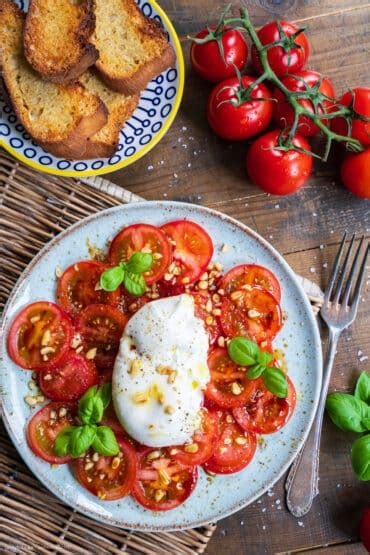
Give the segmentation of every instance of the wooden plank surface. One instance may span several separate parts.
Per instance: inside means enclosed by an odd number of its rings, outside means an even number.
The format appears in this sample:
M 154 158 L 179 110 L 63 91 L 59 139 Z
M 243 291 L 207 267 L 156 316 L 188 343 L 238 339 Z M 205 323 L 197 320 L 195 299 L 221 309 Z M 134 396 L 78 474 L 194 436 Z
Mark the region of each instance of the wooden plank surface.
M 133 166 L 110 175 L 109 179 L 149 199 L 174 199 L 202 204 L 222 211 L 249 225 L 270 241 L 286 258 L 294 270 L 324 286 L 340 239 L 345 229 L 370 236 L 370 203 L 353 196 L 341 187 L 336 177 L 337 158 L 334 154 L 326 167 L 316 163 L 314 175 L 304 189 L 297 195 L 279 198 L 266 195 L 249 183 L 244 168 L 246 144 L 229 144 L 210 134 L 205 117 L 205 107 L 210 88 L 191 72 L 188 61 L 189 43 L 187 35 L 196 32 L 208 21 L 214 22 L 226 2 L 211 0 L 162 0 L 161 4 L 166 10 L 180 35 L 187 65 L 185 92 L 180 112 L 170 130 L 158 146 Z M 355 480 L 350 463 L 350 448 L 352 437 L 339 431 L 326 418 L 323 431 L 320 472 L 320 492 L 309 515 L 297 521 L 285 508 L 283 479 L 267 494 L 247 508 L 221 522 L 207 552 L 213 555 L 228 555 L 301 552 L 305 553 L 358 554 L 366 552 L 358 542 L 358 524 L 361 511 L 370 501 L 370 485 Z M 261 0 L 246 2 L 256 24 L 261 25 L 276 16 L 299 21 L 308 26 L 307 33 L 312 45 L 309 67 L 322 72 L 332 79 L 338 95 L 348 86 L 369 85 L 370 4 L 362 0 L 299 0 Z M 359 372 L 370 367 L 370 316 L 369 295 L 364 294 L 356 324 L 341 337 L 331 388 L 350 391 Z M 233 12 L 237 12 L 238 4 L 233 2 Z

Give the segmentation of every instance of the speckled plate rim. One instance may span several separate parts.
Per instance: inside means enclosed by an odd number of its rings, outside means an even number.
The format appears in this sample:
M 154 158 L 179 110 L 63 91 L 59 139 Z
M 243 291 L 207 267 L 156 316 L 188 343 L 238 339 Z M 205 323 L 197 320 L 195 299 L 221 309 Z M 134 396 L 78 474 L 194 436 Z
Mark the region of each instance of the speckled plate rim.
M 48 252 L 52 250 L 54 246 L 76 230 L 94 221 L 98 221 L 113 213 L 121 211 L 131 211 L 140 206 L 155 206 L 160 209 L 167 210 L 173 207 L 184 209 L 185 220 L 191 212 L 206 213 L 238 228 L 251 237 L 265 249 L 284 270 L 295 284 L 301 296 L 301 301 L 305 306 L 313 335 L 313 347 L 317 360 L 315 389 L 313 393 L 313 400 L 309 419 L 305 429 L 301 434 L 290 456 L 273 479 L 263 485 L 251 496 L 219 514 L 210 522 L 216 522 L 231 515 L 252 503 L 274 486 L 290 466 L 298 454 L 308 435 L 315 416 L 322 384 L 322 350 L 319 329 L 308 299 L 294 272 L 276 249 L 265 239 L 255 231 L 232 217 L 210 208 L 189 203 L 173 201 L 140 201 L 139 203 L 122 205 L 106 209 L 91 215 L 77 222 L 59 234 L 42 248 L 25 269 L 17 281 L 4 307 L 0 337 L 4 335 L 8 311 L 16 297 L 21 286 L 28 275 Z M 27 466 L 46 488 L 63 502 L 80 512 L 98 521 L 122 528 L 145 532 L 164 532 L 177 531 L 209 525 L 210 519 L 200 520 L 174 526 L 152 526 L 128 523 L 104 516 L 88 509 L 64 497 L 62 489 L 57 489 L 53 483 L 34 469 L 33 460 L 28 458 L 27 446 L 18 444 L 4 408 L 2 400 L 3 395 L 0 389 L 1 413 L 7 431 L 20 455 Z M 0 362 L 7 355 L 0 344 Z
M 178 66 L 178 88 L 175 101 L 172 109 L 161 129 L 148 144 L 144 146 L 137 152 L 128 158 L 113 166 L 106 165 L 99 169 L 78 171 L 72 170 L 60 170 L 56 168 L 44 166 L 25 157 L 0 137 L 0 145 L 14 157 L 28 166 L 44 173 L 69 177 L 80 177 L 97 176 L 117 171 L 134 163 L 148 153 L 164 136 L 172 124 L 176 116 L 180 106 L 184 91 L 185 75 L 185 64 L 182 49 L 178 35 L 171 21 L 164 10 L 160 7 L 156 0 L 146 0 L 158 13 L 165 25 L 166 29 L 170 35 L 174 45 Z

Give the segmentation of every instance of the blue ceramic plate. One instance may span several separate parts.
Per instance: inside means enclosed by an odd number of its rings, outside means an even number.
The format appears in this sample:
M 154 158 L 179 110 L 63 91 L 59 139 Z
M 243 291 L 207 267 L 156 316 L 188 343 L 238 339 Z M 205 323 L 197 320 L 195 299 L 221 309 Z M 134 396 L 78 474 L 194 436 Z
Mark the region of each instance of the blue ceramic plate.
M 0 91 L 0 145 L 15 157 L 33 168 L 43 172 L 66 176 L 87 176 L 98 175 L 114 171 L 130 165 L 148 152 L 158 143 L 168 130 L 175 117 L 181 102 L 184 85 L 184 62 L 181 46 L 176 32 L 166 14 L 154 0 L 136 0 L 140 8 L 145 15 L 153 18 L 162 23 L 176 52 L 177 60 L 176 67 L 168 69 L 150 82 L 148 86 L 141 94 L 139 105 L 132 116 L 120 131 L 118 151 L 110 158 L 88 160 L 84 161 L 70 161 L 55 157 L 35 143 L 19 121 L 12 108 L 8 105 Z M 28 7 L 28 0 L 16 0 L 17 4 L 26 12 Z
M 122 527 L 146 531 L 161 531 L 194 527 L 223 518 L 255 500 L 276 482 L 286 470 L 298 452 L 307 434 L 314 415 L 321 383 L 321 344 L 317 326 L 309 303 L 293 272 L 281 256 L 259 235 L 240 223 L 218 212 L 190 204 L 170 202 L 143 202 L 107 209 L 76 224 L 49 243 L 35 258 L 20 278 L 12 293 L 5 310 L 2 339 L 2 359 L 0 363 L 0 389 L 2 395 L 5 424 L 14 443 L 25 461 L 34 473 L 56 496 L 79 511 L 104 522 Z M 275 344 L 286 352 L 290 375 L 297 389 L 297 407 L 289 423 L 279 432 L 265 437 L 264 445 L 258 447 L 256 455 L 248 467 L 235 475 L 210 477 L 201 471 L 198 483 L 191 497 L 180 507 L 171 511 L 159 513 L 144 510 L 130 497 L 118 501 L 102 502 L 79 486 L 67 465 L 54 470 L 31 452 L 25 440 L 25 425 L 36 409 L 30 409 L 24 400 L 30 374 L 16 366 L 7 355 L 6 339 L 10 323 L 14 317 L 25 305 L 36 300 L 55 298 L 55 269 L 57 265 L 64 268 L 78 260 L 88 257 L 86 240 L 103 247 L 124 226 L 139 222 L 161 224 L 172 219 L 192 219 L 205 227 L 213 239 L 215 247 L 215 259 L 221 262 L 226 269 L 241 263 L 258 263 L 270 268 L 276 275 L 282 287 L 282 307 L 288 316 Z M 221 247 L 225 242 L 230 248 L 227 253 L 221 253 Z

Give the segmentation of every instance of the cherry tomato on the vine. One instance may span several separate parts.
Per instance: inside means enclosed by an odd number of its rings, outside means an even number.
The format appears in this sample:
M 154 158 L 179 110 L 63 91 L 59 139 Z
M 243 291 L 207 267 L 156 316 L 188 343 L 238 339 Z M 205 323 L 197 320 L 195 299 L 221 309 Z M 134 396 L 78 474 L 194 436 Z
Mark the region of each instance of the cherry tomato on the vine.
M 309 70 L 303 70 L 287 76 L 281 82 L 291 91 L 295 91 L 303 92 L 314 87 L 318 83 L 322 76 L 317 72 Z M 274 103 L 273 116 L 274 120 L 278 126 L 284 128 L 292 126 L 294 119 L 294 111 L 292 107 L 289 103 L 285 94 L 279 89 L 275 87 L 273 93 L 273 97 L 278 101 Z M 324 100 L 318 105 L 316 110 L 311 100 L 305 98 L 298 101 L 301 106 L 311 113 L 323 114 L 329 112 L 333 107 L 335 93 L 332 85 L 328 78 L 323 78 L 319 87 L 318 91 L 328 97 L 332 98 L 333 101 Z M 313 122 L 308 116 L 300 115 L 298 121 L 298 132 L 304 136 L 313 136 L 319 133 L 320 129 Z M 321 119 L 322 123 L 328 125 L 328 120 Z
M 271 98 L 271 94 L 268 88 L 261 83 L 254 87 L 249 95 L 250 99 L 244 94 L 246 90 L 256 79 L 248 75 L 241 77 L 241 81 L 236 77 L 223 81 L 214 87 L 208 101 L 207 115 L 209 124 L 215 133 L 224 139 L 237 141 L 240 140 L 245 140 L 261 132 L 269 125 L 272 115 L 272 100 L 257 100 L 262 98 L 267 99 Z
M 359 153 L 347 155 L 341 166 L 341 179 L 346 188 L 354 194 L 363 198 L 370 198 L 370 147 L 364 151 Z
M 205 80 L 213 82 L 218 82 L 235 75 L 235 66 L 240 70 L 244 67 L 248 54 L 248 50 L 246 42 L 241 33 L 237 30 L 223 26 L 219 40 L 222 42 L 224 56 L 222 56 L 221 50 L 218 41 L 210 35 L 210 40 L 202 43 L 193 42 L 191 47 L 190 56 L 193 69 Z M 209 29 L 203 29 L 196 35 L 195 39 L 204 39 L 209 33 Z M 211 32 L 215 31 L 216 27 L 210 27 Z
M 283 32 L 281 36 L 278 23 L 274 21 L 265 25 L 258 31 L 258 35 L 263 45 L 265 45 L 282 40 L 290 48 L 286 51 L 282 46 L 278 45 L 270 48 L 267 55 L 268 61 L 271 67 L 278 77 L 283 75 L 301 70 L 306 64 L 309 54 L 310 48 L 306 35 L 302 32 L 294 37 L 291 37 L 298 32 L 299 28 L 294 24 L 287 21 L 280 21 L 280 25 Z M 251 51 L 253 65 L 258 74 L 262 74 L 263 70 L 256 47 L 253 45 Z
M 279 195 L 284 195 L 292 193 L 301 188 L 311 173 L 312 167 L 312 156 L 303 152 L 292 150 L 285 151 L 277 149 L 278 143 L 279 131 L 275 130 L 267 133 L 258 138 L 251 146 L 248 151 L 246 161 L 246 165 L 249 176 L 254 183 L 268 193 Z M 306 140 L 300 135 L 296 134 L 292 141 L 294 146 L 310 151 L 310 147 Z
M 344 117 L 339 117 L 332 120 L 331 129 L 341 135 L 349 136 L 360 141 L 365 146 L 370 146 L 370 121 L 364 121 L 355 117 L 351 118 L 350 124 Z M 348 91 L 339 99 L 338 104 L 348 107 L 351 106 L 355 114 L 368 118 L 370 118 L 370 87 L 357 87 L 349 91 Z

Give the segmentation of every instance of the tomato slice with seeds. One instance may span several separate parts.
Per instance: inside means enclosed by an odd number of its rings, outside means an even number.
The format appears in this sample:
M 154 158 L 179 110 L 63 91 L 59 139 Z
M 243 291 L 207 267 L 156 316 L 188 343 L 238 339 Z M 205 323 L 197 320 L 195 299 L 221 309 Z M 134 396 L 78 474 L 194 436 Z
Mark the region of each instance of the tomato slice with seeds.
M 142 447 L 137 453 L 139 467 L 136 480 L 132 490 L 132 495 L 139 504 L 148 509 L 156 511 L 163 511 L 173 509 L 183 503 L 190 495 L 194 489 L 198 478 L 198 471 L 197 466 L 186 466 L 175 460 L 170 454 L 171 448 L 156 449 L 148 447 Z
M 233 412 L 234 417 L 238 423 L 244 430 L 260 434 L 268 434 L 273 433 L 281 429 L 290 419 L 294 411 L 296 403 L 296 394 L 294 386 L 289 377 L 287 377 L 288 385 L 288 394 L 286 398 L 278 398 L 266 389 L 261 378 L 250 381 L 249 394 L 249 398 L 245 405 L 234 409 Z
M 201 291 L 197 292 L 191 292 L 194 298 L 195 304 L 195 315 L 204 321 L 205 328 L 209 336 L 209 341 L 211 345 L 215 343 L 222 333 L 222 329 L 219 316 L 213 315 L 208 309 L 207 311 L 208 306 L 214 308 L 214 304 L 212 301 L 212 296 L 209 292 L 205 291 Z
M 38 378 L 40 389 L 46 397 L 54 401 L 74 401 L 79 399 L 85 391 L 98 382 L 98 374 L 94 363 L 88 360 L 71 350 L 65 361 L 59 366 L 51 371 L 47 370 L 39 371 Z
M 153 261 L 151 269 L 144 274 L 147 285 L 152 284 L 159 280 L 165 273 L 172 259 L 172 251 L 171 246 L 166 236 L 162 230 L 154 226 L 147 224 L 135 224 L 125 228 L 116 235 L 112 241 L 109 251 L 109 260 L 112 265 L 117 265 L 121 262 L 128 262 L 133 253 L 142 251 L 149 252 L 153 255 Z
M 256 451 L 256 447 L 257 443 L 255 434 L 242 429 L 229 411 L 217 411 L 219 421 L 220 433 L 213 456 L 209 460 L 204 463 L 203 467 L 208 471 L 218 474 L 229 474 L 237 472 L 245 468 L 251 461 Z
M 205 397 L 209 400 L 214 402 L 219 407 L 226 409 L 243 405 L 248 397 L 248 387 L 250 380 L 247 378 L 245 369 L 243 369 L 231 360 L 225 348 L 215 347 L 210 351 L 208 358 L 208 366 L 210 370 L 211 378 L 205 391 Z
M 272 272 L 266 268 L 255 264 L 243 264 L 234 267 L 227 272 L 223 277 L 220 284 L 220 288 L 223 288 L 227 294 L 229 294 L 237 289 L 241 289 L 244 285 L 259 286 L 271 293 L 279 303 L 281 298 L 281 290 L 278 280 Z
M 109 457 L 100 455 L 98 461 L 93 461 L 91 450 L 85 456 L 75 460 L 75 474 L 77 479 L 83 487 L 98 497 L 103 500 L 116 500 L 126 496 L 130 493 L 137 475 L 137 461 L 135 449 L 131 443 L 123 437 L 116 436 L 120 452 L 118 457 Z M 91 466 L 86 463 L 93 463 Z
M 66 357 L 69 350 L 73 332 L 71 319 L 62 309 L 52 302 L 39 301 L 29 305 L 20 312 L 12 322 L 8 336 L 8 351 L 11 358 L 20 367 L 31 370 L 50 369 L 57 367 Z
M 119 301 L 120 291 L 107 292 L 100 288 L 99 282 L 101 274 L 110 267 L 98 261 L 90 260 L 82 260 L 66 268 L 58 282 L 57 291 L 57 299 L 59 304 L 68 312 L 73 316 L 77 315 L 80 310 L 91 304 L 104 304 L 117 305 Z
M 96 349 L 96 353 L 94 358 L 94 362 L 97 368 L 104 370 L 112 368 L 118 351 L 120 339 L 128 319 L 126 315 L 116 308 L 108 305 L 94 304 L 85 308 L 77 317 L 75 323 L 77 331 L 81 334 L 82 342 L 85 353 L 92 349 Z
M 173 257 L 177 267 L 179 270 L 179 274 L 174 276 L 173 283 L 187 284 L 194 283 L 206 269 L 213 255 L 213 245 L 212 240 L 208 234 L 201 226 L 194 222 L 183 220 L 179 220 L 164 224 L 161 228 L 170 239 L 173 246 Z
M 259 342 L 274 338 L 282 326 L 282 317 L 280 305 L 274 296 L 270 293 L 262 288 L 254 285 L 250 290 L 240 289 L 232 292 L 229 296 L 224 298 L 221 310 L 221 324 L 225 334 L 229 337 L 243 336 Z
M 215 413 L 203 409 L 201 429 L 196 431 L 193 436 L 191 447 L 188 445 L 177 446 L 171 450 L 171 454 L 175 460 L 187 466 L 200 465 L 207 461 L 212 456 L 214 452 L 217 440 L 219 435 L 218 418 Z
M 73 425 L 76 414 L 76 406 L 73 404 L 51 402 L 39 410 L 28 423 L 26 434 L 28 444 L 34 454 L 51 464 L 64 464 L 71 461 L 71 457 L 68 455 L 61 457 L 57 456 L 54 451 L 54 447 L 55 441 L 59 433 L 65 428 Z

